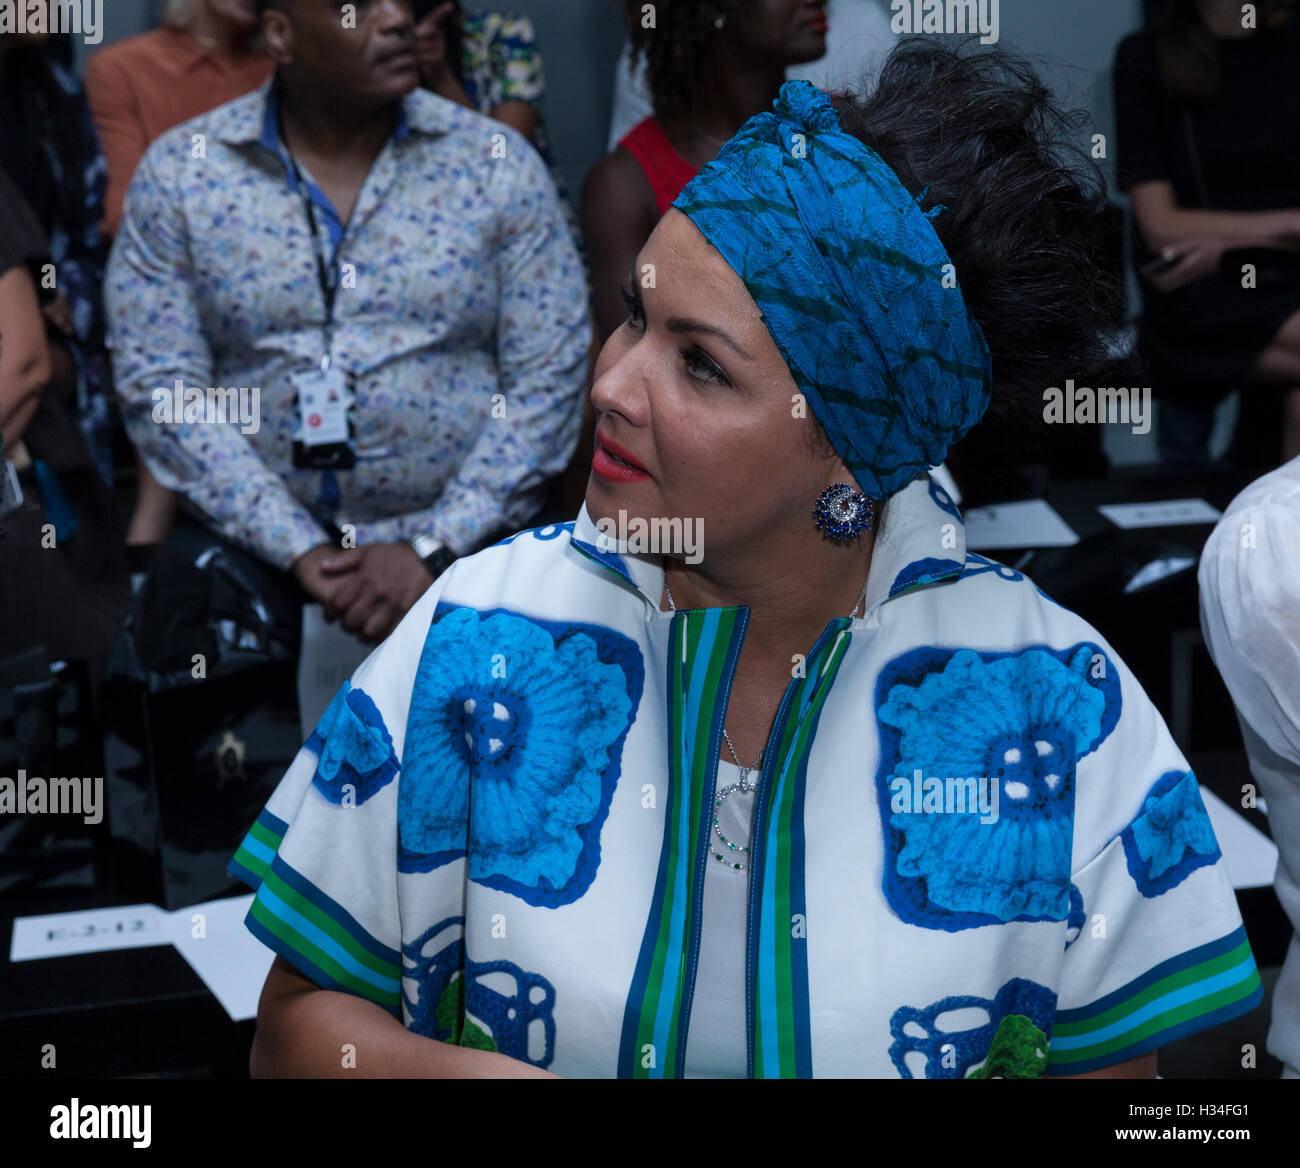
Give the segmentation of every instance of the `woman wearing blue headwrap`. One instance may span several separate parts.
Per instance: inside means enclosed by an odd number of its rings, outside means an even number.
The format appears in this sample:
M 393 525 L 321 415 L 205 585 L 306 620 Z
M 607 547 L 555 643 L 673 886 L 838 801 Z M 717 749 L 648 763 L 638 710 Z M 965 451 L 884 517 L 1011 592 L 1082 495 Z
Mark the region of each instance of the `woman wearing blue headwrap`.
M 598 443 L 585 505 L 575 522 L 527 531 L 452 566 L 338 694 L 230 864 L 257 892 L 246 923 L 278 955 L 262 998 L 254 1073 L 682 1077 L 924 1077 L 1151 1076 L 1160 1044 L 1243 1014 L 1261 1002 L 1260 981 L 1195 777 L 1134 675 L 1094 629 L 1011 569 L 966 551 L 961 511 L 927 472 L 981 417 L 1067 368 L 1089 369 L 1116 314 L 1113 292 L 1093 282 L 1095 205 L 1050 138 L 1053 109 L 1032 71 L 1000 54 L 973 56 L 913 41 L 893 53 L 870 100 L 838 110 L 806 82 L 787 83 L 771 111 L 752 118 L 682 193 L 636 258 L 626 322 L 603 347 L 593 387 Z

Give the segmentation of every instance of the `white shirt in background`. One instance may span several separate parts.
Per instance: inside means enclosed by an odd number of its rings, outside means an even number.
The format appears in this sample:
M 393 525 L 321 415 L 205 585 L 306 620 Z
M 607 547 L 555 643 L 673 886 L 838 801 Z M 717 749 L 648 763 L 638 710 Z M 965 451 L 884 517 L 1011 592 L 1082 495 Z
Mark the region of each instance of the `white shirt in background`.
M 1286 1077 L 1300 1077 L 1300 871 L 1300 457 L 1253 482 L 1232 501 L 1206 543 L 1199 569 L 1201 623 L 1206 645 L 1234 701 L 1249 759 L 1279 852 L 1275 890 L 1295 930 L 1274 994 L 1267 1050 L 1288 1065 Z

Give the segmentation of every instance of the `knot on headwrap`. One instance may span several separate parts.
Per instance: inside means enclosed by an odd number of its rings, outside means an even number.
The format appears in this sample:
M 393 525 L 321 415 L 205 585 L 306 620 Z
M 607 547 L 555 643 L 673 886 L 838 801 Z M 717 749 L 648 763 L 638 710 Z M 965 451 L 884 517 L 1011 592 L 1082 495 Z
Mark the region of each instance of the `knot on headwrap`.
M 835 131 L 840 129 L 838 117 L 826 94 L 811 83 L 806 82 L 802 85 L 788 83 L 783 85 L 773 109 L 795 128 L 815 132 Z
M 968 313 L 950 259 L 930 222 L 943 208 L 919 209 L 927 190 L 914 198 L 877 152 L 843 130 L 827 95 L 805 80 L 785 82 L 771 111 L 751 117 L 674 201 L 743 280 L 806 401 L 866 495 L 885 499 L 944 458 L 948 449 L 981 419 L 991 398 L 991 360 L 982 329 Z

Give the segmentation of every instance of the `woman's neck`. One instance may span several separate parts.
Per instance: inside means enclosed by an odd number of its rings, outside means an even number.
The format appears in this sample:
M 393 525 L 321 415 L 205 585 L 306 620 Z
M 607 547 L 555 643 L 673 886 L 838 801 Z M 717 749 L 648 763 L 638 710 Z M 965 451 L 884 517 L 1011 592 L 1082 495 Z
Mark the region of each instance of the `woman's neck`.
M 183 30 L 198 43 L 205 48 L 228 52 L 237 55 L 248 52 L 255 31 L 236 26 L 212 14 L 207 5 L 201 2 L 195 5 L 193 16 L 186 23 Z
M 716 554 L 697 566 L 672 557 L 665 562 L 667 588 L 673 593 L 671 606 L 665 598 L 662 609 L 710 608 L 749 606 L 750 620 L 747 641 L 769 649 L 784 660 L 794 653 L 806 653 L 831 620 L 850 616 L 865 617 L 865 600 L 860 604 L 872 562 L 876 531 L 864 533 L 854 542 L 844 546 L 834 545 L 812 526 L 807 534 L 792 538 L 780 550 L 768 541 L 760 558 L 751 552 L 718 558 Z
M 714 155 L 752 115 L 769 109 L 778 96 L 787 69 L 781 61 L 766 57 L 760 58 L 736 48 L 730 41 L 722 41 L 703 71 L 708 80 L 694 109 L 676 120 L 673 129 L 682 137 L 712 148 Z

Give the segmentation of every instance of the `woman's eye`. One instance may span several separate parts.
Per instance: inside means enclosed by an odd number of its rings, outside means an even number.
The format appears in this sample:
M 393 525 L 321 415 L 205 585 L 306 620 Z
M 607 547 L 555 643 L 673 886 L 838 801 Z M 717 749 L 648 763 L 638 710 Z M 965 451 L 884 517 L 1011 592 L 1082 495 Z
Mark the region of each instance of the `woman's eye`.
M 702 379 L 725 385 L 732 384 L 718 365 L 702 350 L 696 347 L 689 347 L 681 350 L 687 366 L 692 374 Z
M 629 315 L 629 323 L 635 325 L 641 323 L 642 319 L 641 305 L 638 297 L 634 296 L 626 287 L 620 286 L 620 292 Z

